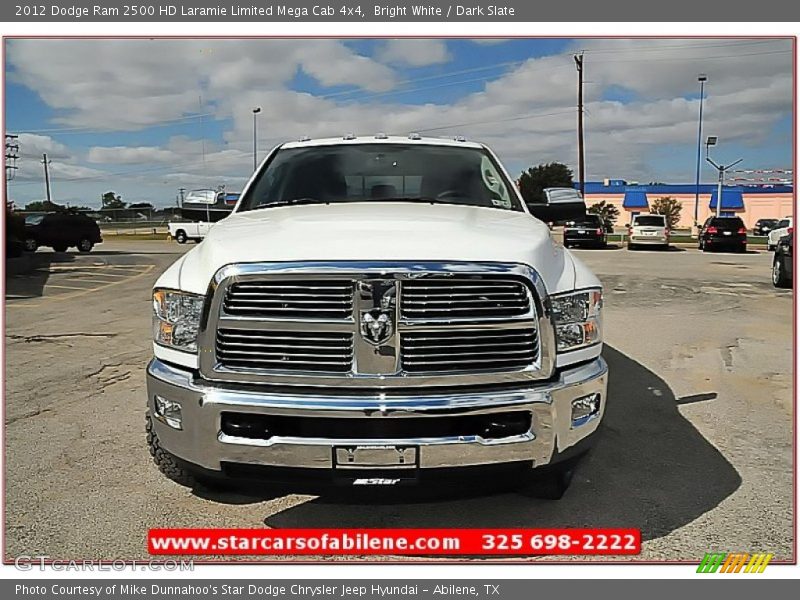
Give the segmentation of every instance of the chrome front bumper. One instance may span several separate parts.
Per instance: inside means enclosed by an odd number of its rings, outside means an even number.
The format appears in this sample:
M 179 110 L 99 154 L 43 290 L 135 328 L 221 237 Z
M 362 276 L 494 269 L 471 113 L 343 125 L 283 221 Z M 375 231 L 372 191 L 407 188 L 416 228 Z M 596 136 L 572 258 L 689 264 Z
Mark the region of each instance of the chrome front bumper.
M 337 450 L 343 447 L 416 447 L 415 468 L 440 468 L 497 464 L 530 461 L 534 467 L 545 465 L 595 432 L 605 411 L 608 368 L 602 357 L 579 366 L 562 370 L 557 380 L 512 390 L 414 393 L 411 389 L 407 395 L 324 394 L 323 389 L 314 394 L 264 391 L 256 387 L 226 386 L 196 379 L 192 373 L 154 359 L 147 369 L 148 409 L 162 448 L 183 460 L 208 470 L 221 471 L 224 463 L 300 468 L 333 469 Z M 532 416 L 530 430 L 523 434 L 493 439 L 471 436 L 366 440 L 275 436 L 265 440 L 226 436 L 221 430 L 221 412 L 230 412 L 301 417 L 384 419 L 401 419 L 405 417 L 424 417 L 434 419 L 442 415 L 473 415 L 509 411 L 530 411 Z M 157 415 L 154 399 L 156 395 L 181 405 L 182 428 L 177 430 Z M 574 422 L 572 418 L 572 400 L 592 394 L 600 394 L 600 407 L 595 415 Z

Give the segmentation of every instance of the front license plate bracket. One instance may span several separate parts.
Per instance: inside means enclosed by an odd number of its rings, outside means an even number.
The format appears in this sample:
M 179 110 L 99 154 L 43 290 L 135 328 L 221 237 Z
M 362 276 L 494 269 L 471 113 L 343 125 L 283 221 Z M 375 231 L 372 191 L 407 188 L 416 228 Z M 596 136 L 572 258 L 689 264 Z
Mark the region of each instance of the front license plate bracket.
M 419 454 L 417 446 L 407 445 L 385 445 L 377 444 L 373 445 L 365 444 L 363 445 L 356 445 L 334 446 L 333 451 L 333 464 L 335 469 L 413 469 L 419 466 Z

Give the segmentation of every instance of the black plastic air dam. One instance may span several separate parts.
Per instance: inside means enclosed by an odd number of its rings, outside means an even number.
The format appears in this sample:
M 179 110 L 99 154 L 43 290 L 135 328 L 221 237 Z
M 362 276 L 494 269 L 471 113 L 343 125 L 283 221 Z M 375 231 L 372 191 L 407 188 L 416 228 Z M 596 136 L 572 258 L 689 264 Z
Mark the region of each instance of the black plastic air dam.
M 527 410 L 475 415 L 440 415 L 429 417 L 330 418 L 322 417 L 303 417 L 227 412 L 221 413 L 221 431 L 226 435 L 249 439 L 269 439 L 274 436 L 285 437 L 340 439 L 393 439 L 436 438 L 460 436 L 478 436 L 488 439 L 498 439 L 524 434 L 530 431 L 532 415 Z

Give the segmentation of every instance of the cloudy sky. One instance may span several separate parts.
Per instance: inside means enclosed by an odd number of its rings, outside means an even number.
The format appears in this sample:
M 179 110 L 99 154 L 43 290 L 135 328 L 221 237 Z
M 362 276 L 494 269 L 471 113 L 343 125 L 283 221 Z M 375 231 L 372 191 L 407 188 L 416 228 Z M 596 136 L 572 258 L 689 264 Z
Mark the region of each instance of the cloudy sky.
M 53 197 L 57 202 L 98 206 L 101 194 L 112 189 L 129 202 L 149 201 L 159 206 L 174 204 L 178 188 L 225 187 L 237 192 L 252 169 L 252 108 L 260 105 L 258 147 L 261 156 L 275 144 L 304 136 L 415 132 L 439 136 L 462 135 L 491 144 L 515 176 L 527 166 L 556 160 L 576 168 L 576 74 L 572 54 L 585 52 L 585 117 L 588 179 L 620 178 L 632 181 L 692 182 L 694 178 L 699 92 L 697 73 L 707 73 L 704 132 L 721 137 L 714 156 L 723 161 L 744 157 L 743 168 L 789 168 L 792 163 L 792 43 L 789 39 L 718 39 L 622 40 L 562 39 L 458 40 L 6 40 L 6 132 L 20 134 L 20 168 L 8 192 L 18 205 L 44 197 L 41 156 L 45 151 L 51 161 Z M 703 180 L 712 181 L 715 173 L 704 168 Z

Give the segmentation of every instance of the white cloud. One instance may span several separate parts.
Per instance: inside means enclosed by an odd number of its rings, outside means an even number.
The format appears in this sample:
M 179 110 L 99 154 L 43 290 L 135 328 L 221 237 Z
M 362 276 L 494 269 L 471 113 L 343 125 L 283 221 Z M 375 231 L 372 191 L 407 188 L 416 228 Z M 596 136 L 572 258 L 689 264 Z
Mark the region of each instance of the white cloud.
M 94 147 L 90 148 L 87 157 L 88 162 L 104 164 L 144 164 L 156 162 L 168 162 L 176 158 L 175 153 L 161 148 L 141 146 L 137 147 L 115 146 L 117 147 Z
M 426 39 L 391 39 L 386 41 L 378 53 L 378 57 L 381 61 L 392 64 L 420 67 L 448 62 L 452 58 L 444 40 Z
M 8 55 L 16 79 L 34 90 L 72 126 L 131 128 L 161 119 L 178 118 L 198 109 L 198 93 L 215 120 L 226 118 L 222 140 L 215 142 L 177 135 L 161 146 L 94 146 L 85 154 L 91 164 L 130 165 L 130 174 L 114 178 L 147 186 L 186 187 L 226 183 L 240 187 L 252 168 L 252 106 L 262 106 L 258 121 L 260 157 L 274 144 L 302 136 L 336 136 L 352 131 L 363 135 L 383 131 L 400 134 L 432 128 L 431 135 L 464 135 L 487 142 L 514 168 L 554 160 L 576 165 L 575 67 L 570 53 L 530 59 L 505 72 L 499 67 L 495 79 L 449 103 L 406 104 L 390 95 L 369 96 L 396 86 L 395 74 L 385 64 L 360 56 L 336 40 L 159 41 L 87 41 L 19 40 L 10 42 Z M 666 148 L 687 147 L 687 162 L 693 155 L 697 123 L 697 72 L 708 73 L 705 131 L 718 133 L 724 141 L 751 145 L 755 150 L 746 160 L 754 164 L 777 122 L 792 112 L 792 58 L 790 41 L 760 40 L 579 40 L 574 49 L 585 49 L 587 160 L 589 178 L 613 176 L 646 181 L 685 176 L 663 170 L 659 155 Z M 442 40 L 390 40 L 376 52 L 381 61 L 393 52 L 419 63 L 444 60 L 447 51 Z M 361 93 L 325 96 L 293 91 L 288 87 L 298 68 L 327 85 L 358 85 Z M 33 136 L 20 145 L 33 155 L 46 151 L 63 164 L 77 166 L 83 154 L 45 136 Z M 613 91 L 626 89 L 631 97 L 621 102 Z M 432 80 L 420 85 L 436 85 L 442 81 Z
M 394 74 L 388 67 L 354 52 L 338 41 L 328 40 L 63 40 L 13 40 L 8 43 L 7 58 L 13 69 L 12 78 L 38 93 L 45 102 L 60 113 L 57 122 L 71 126 L 113 130 L 135 129 L 215 108 L 224 113 L 228 97 L 240 90 L 263 91 L 283 89 L 300 68 L 325 86 L 350 85 L 372 91 L 385 91 L 394 84 Z

